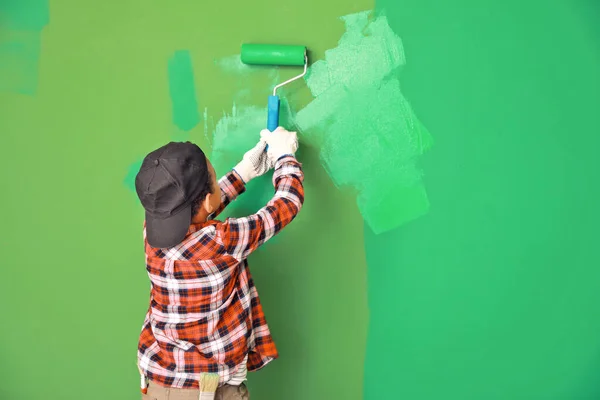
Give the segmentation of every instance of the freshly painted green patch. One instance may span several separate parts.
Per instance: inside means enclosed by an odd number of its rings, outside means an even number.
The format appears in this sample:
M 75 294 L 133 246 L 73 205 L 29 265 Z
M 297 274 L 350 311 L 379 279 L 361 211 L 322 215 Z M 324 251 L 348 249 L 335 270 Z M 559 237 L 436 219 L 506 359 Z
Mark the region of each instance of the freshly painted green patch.
M 48 0 L 2 0 L 0 3 L 0 21 L 2 21 L 2 27 L 14 30 L 19 30 L 40 31 L 49 21 L 49 7 Z
M 381 16 L 371 19 L 368 11 L 343 17 L 347 29 L 336 47 L 325 52 L 325 60 L 317 61 L 311 68 L 306 80 L 315 99 L 297 114 L 296 123 L 304 136 L 320 148 L 322 162 L 336 186 L 343 187 L 349 186 L 358 191 L 358 205 L 362 215 L 374 232 L 379 233 L 392 229 L 425 214 L 429 206 L 427 195 L 421 179 L 421 172 L 417 165 L 419 158 L 432 144 L 431 136 L 420 122 L 402 93 L 397 72 L 405 61 L 401 40 L 390 28 L 385 17 Z
M 40 52 L 41 30 L 49 23 L 49 9 L 47 0 L 2 0 L 0 4 L 0 90 L 30 95 L 34 94 L 37 88 L 38 78 L 38 65 Z
M 0 90 L 10 91 L 23 94 L 32 95 L 36 92 L 38 81 L 38 62 L 40 50 L 40 33 L 33 31 L 12 31 L 0 37 Z
M 172 105 L 173 122 L 181 131 L 188 132 L 200 122 L 200 115 L 198 108 L 194 83 L 194 76 L 190 52 L 186 50 L 180 50 L 175 52 L 168 62 L 169 92 L 171 97 Z
M 134 192 L 135 192 L 135 180 L 136 176 L 140 169 L 143 161 L 143 159 L 141 159 L 131 164 L 128 169 L 128 172 L 124 180 L 124 183 L 127 188 Z

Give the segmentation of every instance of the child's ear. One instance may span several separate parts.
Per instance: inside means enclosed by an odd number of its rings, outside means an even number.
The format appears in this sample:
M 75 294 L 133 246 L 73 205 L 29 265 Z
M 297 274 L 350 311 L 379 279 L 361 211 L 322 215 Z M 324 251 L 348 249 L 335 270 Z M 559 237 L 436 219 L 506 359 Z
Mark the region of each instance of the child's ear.
M 214 194 L 210 193 L 205 197 L 205 198 L 202 203 L 202 205 L 206 212 L 210 214 L 213 210 L 211 204 L 211 196 Z

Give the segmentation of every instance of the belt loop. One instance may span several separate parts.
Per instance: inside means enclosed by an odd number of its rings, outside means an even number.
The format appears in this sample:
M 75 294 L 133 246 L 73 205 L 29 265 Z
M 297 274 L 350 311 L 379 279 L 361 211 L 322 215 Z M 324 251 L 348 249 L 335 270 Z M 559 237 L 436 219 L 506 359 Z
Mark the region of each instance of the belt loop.
M 218 387 L 220 378 L 218 374 L 212 373 L 201 373 L 199 381 L 199 400 L 211 400 L 215 399 L 216 392 Z

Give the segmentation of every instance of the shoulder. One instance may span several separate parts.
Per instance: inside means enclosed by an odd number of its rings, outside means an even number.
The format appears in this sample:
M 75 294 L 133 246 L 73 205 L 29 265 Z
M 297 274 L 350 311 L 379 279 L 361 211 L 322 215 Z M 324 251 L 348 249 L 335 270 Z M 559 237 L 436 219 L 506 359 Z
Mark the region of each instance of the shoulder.
M 192 261 L 198 259 L 208 259 L 220 256 L 225 252 L 225 247 L 220 232 L 224 223 L 219 221 L 209 221 L 208 223 L 195 225 L 191 225 L 188 233 L 184 240 L 176 246 L 166 249 L 151 248 L 145 240 L 146 255 L 147 262 L 158 259 L 173 261 Z

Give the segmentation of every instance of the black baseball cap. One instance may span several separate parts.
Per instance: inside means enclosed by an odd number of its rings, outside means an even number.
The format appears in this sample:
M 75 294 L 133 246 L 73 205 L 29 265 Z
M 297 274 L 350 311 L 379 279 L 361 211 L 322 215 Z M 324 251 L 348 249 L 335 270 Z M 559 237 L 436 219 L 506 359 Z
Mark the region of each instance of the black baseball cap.
M 188 231 L 192 218 L 191 211 L 193 203 L 210 182 L 207 161 L 205 154 L 198 146 L 190 142 L 172 142 L 148 154 L 145 158 L 135 180 L 136 192 L 145 210 L 146 228 L 146 237 L 150 246 L 157 248 L 167 248 L 175 246 L 183 241 Z

